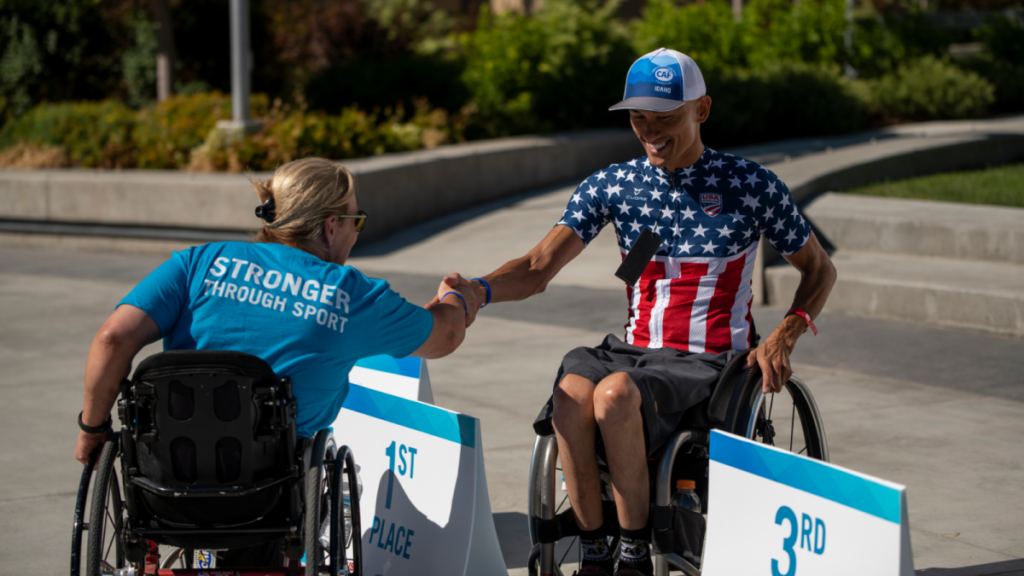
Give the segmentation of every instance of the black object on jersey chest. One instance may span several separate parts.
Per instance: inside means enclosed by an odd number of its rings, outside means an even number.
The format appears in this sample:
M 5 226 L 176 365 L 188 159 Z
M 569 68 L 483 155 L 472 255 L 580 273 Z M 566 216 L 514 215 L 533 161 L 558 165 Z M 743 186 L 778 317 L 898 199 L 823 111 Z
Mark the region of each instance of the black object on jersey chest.
M 625 281 L 627 285 L 632 286 L 636 284 L 640 278 L 648 263 L 654 258 L 662 243 L 662 238 L 648 228 L 644 228 L 639 235 L 633 246 L 616 271 L 615 276 Z

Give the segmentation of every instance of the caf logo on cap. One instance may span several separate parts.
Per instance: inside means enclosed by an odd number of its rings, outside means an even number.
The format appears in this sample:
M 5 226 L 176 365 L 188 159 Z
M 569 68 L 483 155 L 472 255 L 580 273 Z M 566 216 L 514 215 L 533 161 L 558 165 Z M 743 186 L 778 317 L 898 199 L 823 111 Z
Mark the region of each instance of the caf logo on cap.
M 673 110 L 681 106 L 687 101 L 698 99 L 706 94 L 706 87 L 701 73 L 696 63 L 688 56 L 677 51 L 664 48 L 660 48 L 635 61 L 628 71 L 623 100 L 609 108 L 609 110 L 634 109 L 661 112 Z

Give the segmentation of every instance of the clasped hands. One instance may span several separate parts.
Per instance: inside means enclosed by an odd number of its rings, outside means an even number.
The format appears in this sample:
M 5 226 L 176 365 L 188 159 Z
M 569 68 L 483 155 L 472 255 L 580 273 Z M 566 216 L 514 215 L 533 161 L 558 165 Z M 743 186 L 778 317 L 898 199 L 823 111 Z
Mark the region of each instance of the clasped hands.
M 466 307 L 466 329 L 473 323 L 479 310 L 486 301 L 479 296 L 481 288 L 471 281 L 466 279 L 456 272 L 443 278 L 433 299 L 423 307 L 429 309 L 439 304 L 446 293 L 455 292 L 463 297 Z M 462 306 L 461 301 L 457 305 Z

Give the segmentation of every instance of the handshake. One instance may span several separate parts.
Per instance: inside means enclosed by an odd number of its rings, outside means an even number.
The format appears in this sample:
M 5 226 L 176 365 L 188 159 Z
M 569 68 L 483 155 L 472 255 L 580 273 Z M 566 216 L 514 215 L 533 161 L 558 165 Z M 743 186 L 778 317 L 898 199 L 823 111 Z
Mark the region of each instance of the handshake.
M 453 273 L 443 278 L 434 298 L 423 307 L 428 310 L 441 303 L 450 304 L 465 311 L 465 327 L 468 328 L 474 321 L 479 310 L 488 303 L 491 297 L 489 286 L 481 279 L 468 280 L 457 273 Z

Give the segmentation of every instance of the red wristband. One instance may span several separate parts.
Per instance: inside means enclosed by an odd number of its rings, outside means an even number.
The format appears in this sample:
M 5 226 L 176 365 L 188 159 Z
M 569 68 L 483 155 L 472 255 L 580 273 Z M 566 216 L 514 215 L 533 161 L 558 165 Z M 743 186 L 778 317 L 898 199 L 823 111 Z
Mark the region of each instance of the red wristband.
M 817 336 L 818 332 L 816 327 L 810 315 L 804 311 L 794 307 L 789 310 L 786 315 L 794 314 L 798 315 L 803 318 L 812 331 L 813 335 Z

